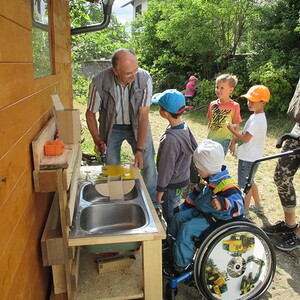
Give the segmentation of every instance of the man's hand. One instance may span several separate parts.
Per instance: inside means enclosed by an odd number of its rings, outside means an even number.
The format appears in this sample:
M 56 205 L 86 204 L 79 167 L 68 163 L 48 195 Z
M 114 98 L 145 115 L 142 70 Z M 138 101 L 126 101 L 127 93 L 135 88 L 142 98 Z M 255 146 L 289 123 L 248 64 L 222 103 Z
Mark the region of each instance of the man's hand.
M 140 169 L 144 168 L 143 167 L 143 153 L 140 151 L 136 151 L 135 155 L 134 166 Z
M 107 147 L 105 143 L 103 141 L 99 141 L 99 142 L 96 143 L 98 144 L 95 144 L 94 150 L 96 154 L 97 154 L 101 153 L 99 154 L 106 152 Z
M 213 196 L 211 203 L 215 210 L 216 209 L 218 211 L 222 209 L 220 208 L 222 208 L 220 203 L 217 198 L 217 196 Z

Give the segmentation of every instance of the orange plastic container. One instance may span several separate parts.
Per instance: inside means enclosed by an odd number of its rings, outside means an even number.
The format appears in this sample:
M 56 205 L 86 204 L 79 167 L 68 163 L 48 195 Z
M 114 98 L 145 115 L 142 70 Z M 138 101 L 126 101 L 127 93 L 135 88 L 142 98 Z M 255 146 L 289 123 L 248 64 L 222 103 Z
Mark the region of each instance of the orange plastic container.
M 50 140 L 52 141 L 47 141 L 45 145 L 44 146 L 44 154 L 47 156 L 53 156 L 60 155 L 64 152 L 65 148 L 63 141 L 59 140 Z

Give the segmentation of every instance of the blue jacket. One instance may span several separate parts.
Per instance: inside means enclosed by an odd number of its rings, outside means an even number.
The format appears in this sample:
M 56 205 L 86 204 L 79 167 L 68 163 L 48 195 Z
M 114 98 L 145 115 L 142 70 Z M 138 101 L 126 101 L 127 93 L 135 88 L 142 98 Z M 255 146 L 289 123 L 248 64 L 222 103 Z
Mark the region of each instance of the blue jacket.
M 200 211 L 205 213 L 210 214 L 217 219 L 222 220 L 227 220 L 244 214 L 244 199 L 238 187 L 230 176 L 227 167 L 223 165 L 222 171 L 215 175 L 209 177 L 207 182 L 202 182 L 196 185 L 193 191 L 188 196 L 187 202 L 194 205 Z M 212 198 L 215 195 L 223 208 L 218 212 L 211 204 Z

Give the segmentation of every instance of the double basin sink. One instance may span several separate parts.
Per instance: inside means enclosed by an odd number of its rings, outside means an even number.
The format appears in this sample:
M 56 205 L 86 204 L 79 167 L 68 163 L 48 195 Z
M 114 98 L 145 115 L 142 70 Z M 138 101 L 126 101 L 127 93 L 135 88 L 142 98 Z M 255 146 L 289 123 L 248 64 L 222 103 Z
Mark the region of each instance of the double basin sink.
M 139 179 L 134 179 L 134 186 L 132 190 L 119 199 L 112 199 L 99 193 L 99 189 L 95 189 L 97 184 L 105 184 L 105 181 L 80 180 L 78 183 L 74 215 L 70 233 L 70 238 L 76 238 L 96 236 L 118 235 L 131 234 L 156 233 L 157 229 L 155 223 Z

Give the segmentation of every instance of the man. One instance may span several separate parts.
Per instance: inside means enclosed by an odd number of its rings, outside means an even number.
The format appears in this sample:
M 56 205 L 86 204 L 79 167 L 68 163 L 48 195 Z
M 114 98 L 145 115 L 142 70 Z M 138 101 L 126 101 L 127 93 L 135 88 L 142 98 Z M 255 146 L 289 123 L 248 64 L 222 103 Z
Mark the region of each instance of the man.
M 95 144 L 95 152 L 98 153 L 102 150 L 106 150 L 106 163 L 109 165 L 116 165 L 120 164 L 120 152 L 123 141 L 126 140 L 131 146 L 134 156 L 134 165 L 142 170 L 142 175 L 152 201 L 155 203 L 157 176 L 154 160 L 154 149 L 151 131 L 149 121 L 149 109 L 151 104 L 152 90 L 152 80 L 148 72 L 139 68 L 136 56 L 134 52 L 128 49 L 120 49 L 113 54 L 112 59 L 112 66 L 106 69 L 94 77 L 90 85 L 89 92 L 88 107 L 86 113 L 86 119 L 88 127 Z M 99 128 L 97 122 L 96 115 L 99 111 Z

